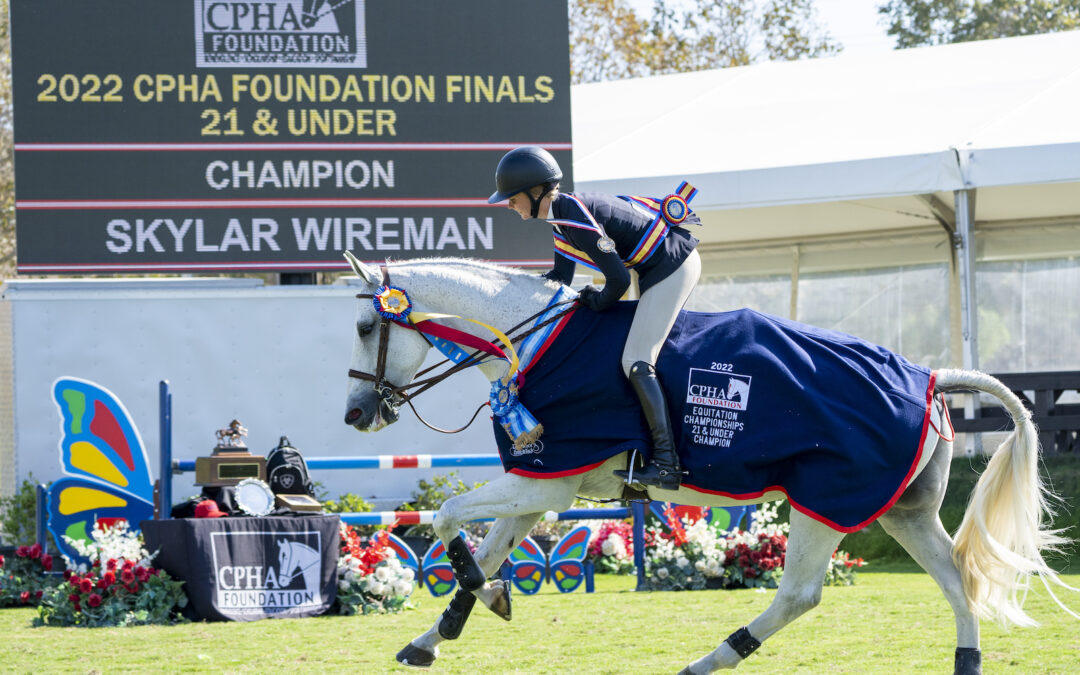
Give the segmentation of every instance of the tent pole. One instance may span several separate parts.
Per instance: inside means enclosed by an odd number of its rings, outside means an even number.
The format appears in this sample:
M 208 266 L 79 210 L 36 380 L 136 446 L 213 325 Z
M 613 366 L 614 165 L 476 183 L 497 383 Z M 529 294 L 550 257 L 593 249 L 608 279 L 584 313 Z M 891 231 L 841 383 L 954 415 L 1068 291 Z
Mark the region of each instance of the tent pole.
M 975 197 L 974 188 L 954 191 L 956 227 L 957 236 L 954 241 L 957 249 L 955 253 L 959 275 L 962 368 L 967 369 L 979 369 L 977 329 L 977 309 L 975 283 L 975 265 L 976 261 L 974 227 Z M 976 434 L 969 434 L 965 446 L 965 454 L 969 456 L 982 453 L 981 438 Z M 965 405 L 965 418 L 970 419 L 979 417 L 979 399 L 977 395 L 970 395 Z
M 800 249 L 798 245 L 792 246 L 792 261 L 791 284 L 790 295 L 789 318 L 792 320 L 798 320 L 797 312 L 798 304 L 798 290 L 800 267 Z

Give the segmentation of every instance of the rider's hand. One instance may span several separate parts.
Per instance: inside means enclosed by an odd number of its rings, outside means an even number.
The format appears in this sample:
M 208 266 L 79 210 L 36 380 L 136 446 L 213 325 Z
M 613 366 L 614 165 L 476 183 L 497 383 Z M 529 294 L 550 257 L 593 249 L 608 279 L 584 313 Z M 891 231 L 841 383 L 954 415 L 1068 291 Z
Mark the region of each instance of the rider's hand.
M 564 278 L 557 269 L 553 269 L 541 275 L 543 278 L 561 283 L 565 285 L 566 283 Z
M 579 293 L 578 302 L 582 305 L 594 311 L 599 312 L 603 311 L 609 307 L 611 303 L 606 300 L 603 295 L 601 290 L 591 285 L 586 285 Z

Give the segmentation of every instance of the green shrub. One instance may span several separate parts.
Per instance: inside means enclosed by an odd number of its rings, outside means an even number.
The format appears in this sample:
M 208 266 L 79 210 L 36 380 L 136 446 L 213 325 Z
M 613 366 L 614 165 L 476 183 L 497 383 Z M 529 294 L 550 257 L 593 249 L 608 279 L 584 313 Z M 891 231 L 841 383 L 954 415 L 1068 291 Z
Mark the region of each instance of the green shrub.
M 325 513 L 347 513 L 370 512 L 374 510 L 374 505 L 355 493 L 346 493 L 333 500 L 327 499 L 324 493 L 322 502 Z M 353 525 L 354 530 L 360 535 L 366 537 L 371 536 L 380 526 Z
M 413 493 L 413 500 L 398 508 L 402 511 L 415 511 L 438 510 L 444 502 L 452 497 L 466 493 L 483 485 L 486 481 L 476 482 L 470 486 L 458 477 L 457 471 L 453 471 L 448 474 L 434 476 L 430 481 L 423 479 L 419 480 L 417 489 Z M 414 525 L 405 533 L 409 536 L 415 536 L 434 537 L 434 529 L 429 525 Z M 489 523 L 472 523 L 465 526 L 467 531 L 477 536 L 482 537 L 489 527 Z
M 12 497 L 0 497 L 0 531 L 5 545 L 29 545 L 36 542 L 36 482 L 31 474 L 20 486 Z
M 1062 499 L 1062 503 L 1054 505 L 1058 513 L 1054 516 L 1052 528 L 1068 528 L 1067 536 L 1080 539 L 1080 457 L 1072 455 L 1048 455 L 1043 457 L 1040 468 L 1044 479 Z M 939 514 L 947 532 L 954 533 L 961 523 L 970 496 L 979 475 L 984 471 L 988 457 L 954 459 L 950 470 L 949 485 Z M 849 535 L 844 539 L 843 548 L 853 555 L 874 562 L 898 562 L 911 560 L 905 550 L 884 531 L 880 524 L 876 522 L 863 530 Z M 1080 561 L 1080 551 L 1075 544 L 1061 555 L 1048 555 L 1047 559 L 1054 568 L 1075 570 Z

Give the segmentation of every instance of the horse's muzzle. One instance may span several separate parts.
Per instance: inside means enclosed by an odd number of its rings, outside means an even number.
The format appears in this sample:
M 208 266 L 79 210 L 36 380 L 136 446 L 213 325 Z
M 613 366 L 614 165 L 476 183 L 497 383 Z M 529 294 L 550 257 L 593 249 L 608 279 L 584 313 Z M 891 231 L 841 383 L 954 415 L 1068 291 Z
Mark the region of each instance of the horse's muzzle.
M 344 422 L 360 431 L 376 431 L 399 420 L 399 413 L 397 409 L 384 400 L 373 397 L 366 397 L 365 402 L 358 404 L 350 404 L 344 418 Z

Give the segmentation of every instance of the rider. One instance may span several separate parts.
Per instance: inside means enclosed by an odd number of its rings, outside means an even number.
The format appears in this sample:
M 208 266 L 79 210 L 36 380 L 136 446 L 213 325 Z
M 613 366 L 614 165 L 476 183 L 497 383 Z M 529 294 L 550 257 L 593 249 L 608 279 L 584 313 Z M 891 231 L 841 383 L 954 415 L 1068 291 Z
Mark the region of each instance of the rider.
M 635 482 L 673 490 L 679 488 L 684 474 L 675 451 L 665 395 L 656 375 L 655 362 L 676 318 L 700 276 L 701 261 L 695 248 L 699 241 L 676 223 L 700 222 L 688 211 L 684 200 L 673 208 L 674 218 L 659 217 L 670 209 L 649 209 L 660 202 L 592 193 L 571 194 L 558 191 L 562 173 L 554 157 L 541 147 L 525 146 L 509 151 L 500 161 L 496 170 L 496 191 L 488 200 L 490 204 L 509 199 L 508 207 L 525 219 L 542 218 L 552 224 L 555 248 L 554 268 L 543 276 L 567 285 L 572 282 L 577 261 L 603 273 L 606 282 L 601 290 L 590 285 L 580 290 L 579 303 L 599 313 L 618 301 L 630 285 L 629 267 L 638 272 L 640 297 L 622 355 L 622 367 L 640 402 L 651 432 L 653 451 L 650 463 L 633 475 Z

